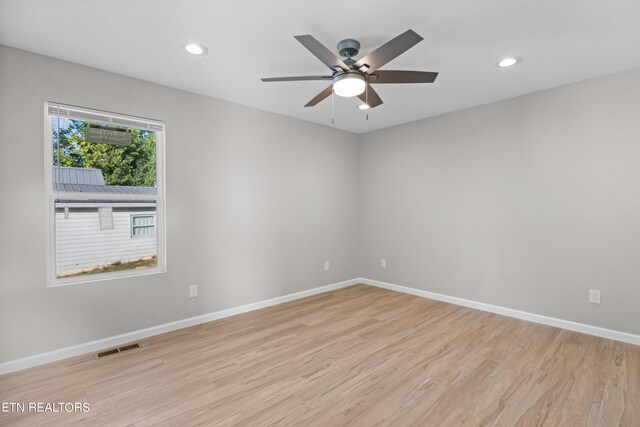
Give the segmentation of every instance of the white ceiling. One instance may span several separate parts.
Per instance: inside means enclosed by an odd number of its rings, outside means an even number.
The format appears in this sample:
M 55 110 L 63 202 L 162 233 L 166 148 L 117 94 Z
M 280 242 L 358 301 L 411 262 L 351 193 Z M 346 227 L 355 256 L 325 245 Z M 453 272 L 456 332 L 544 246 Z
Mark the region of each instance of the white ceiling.
M 640 0 L 407 0 L 379 1 L 230 0 L 224 1 L 188 0 L 172 1 L 128 0 L 0 0 L 0 43 L 26 50 L 326 125 L 331 125 L 331 102 L 329 98 L 314 108 L 302 107 L 328 84 L 320 81 L 276 83 L 261 83 L 260 77 L 324 74 L 328 69 L 294 39 L 294 35 L 311 34 L 331 49 L 343 38 L 357 38 L 362 44 L 362 55 L 408 29 L 412 29 L 424 37 L 423 41 L 381 69 L 437 70 L 441 74 L 433 85 L 377 85 L 376 89 L 384 101 L 383 105 L 370 112 L 367 122 L 355 99 L 335 98 L 335 127 L 360 133 L 436 115 L 618 71 L 640 66 Z M 209 57 L 192 57 L 181 48 L 186 42 L 200 42 L 209 48 Z M 515 55 L 525 58 L 522 63 L 510 69 L 499 69 L 494 65 L 501 57 Z

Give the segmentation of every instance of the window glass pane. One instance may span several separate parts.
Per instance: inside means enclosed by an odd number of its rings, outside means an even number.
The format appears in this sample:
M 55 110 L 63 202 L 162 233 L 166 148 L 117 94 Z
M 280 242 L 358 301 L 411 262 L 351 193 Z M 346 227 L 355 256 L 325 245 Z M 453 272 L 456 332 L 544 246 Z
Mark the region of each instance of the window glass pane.
M 157 266 L 157 236 L 154 231 L 155 225 L 134 226 L 131 222 L 134 217 L 147 221 L 149 217 L 153 220 L 156 209 L 156 201 L 147 201 L 136 207 L 118 207 L 119 202 L 96 200 L 83 201 L 82 203 L 58 199 L 56 202 L 55 217 L 56 263 L 56 278 L 62 278 L 125 270 L 140 270 Z M 101 228 L 100 211 L 107 203 L 111 209 L 113 227 L 108 229 Z M 145 215 L 140 217 L 131 216 L 137 212 Z
M 120 189 L 116 187 L 128 187 L 139 194 L 155 194 L 156 178 L 156 132 L 112 125 L 103 125 L 75 119 L 70 119 L 51 115 L 52 131 L 54 178 L 54 191 L 92 192 L 96 190 L 117 193 Z M 97 185 L 105 188 L 93 188 Z
M 152 199 L 157 196 L 157 181 L 156 132 L 142 129 L 94 123 L 88 120 L 70 119 L 55 115 L 50 115 L 52 131 L 50 143 L 53 147 L 51 160 L 55 216 L 53 237 L 55 241 L 55 279 L 128 270 L 143 270 L 158 266 L 158 245 L 156 228 L 157 201 Z
M 153 225 L 153 216 L 134 216 L 133 219 L 133 225 L 136 226 Z
M 133 235 L 136 236 L 141 236 L 152 235 L 153 233 L 153 228 L 150 226 L 147 226 L 143 227 L 135 227 L 133 230 Z
M 131 233 L 132 237 L 145 236 L 150 236 L 154 234 L 155 222 L 154 216 L 150 215 L 142 216 L 138 215 L 134 215 L 132 218 L 132 231 Z

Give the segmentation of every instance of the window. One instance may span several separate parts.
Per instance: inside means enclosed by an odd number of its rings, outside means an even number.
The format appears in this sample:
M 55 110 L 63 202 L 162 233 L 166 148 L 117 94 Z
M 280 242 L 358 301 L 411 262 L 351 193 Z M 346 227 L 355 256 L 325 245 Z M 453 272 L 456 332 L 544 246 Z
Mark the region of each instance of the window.
M 164 213 L 164 126 L 162 122 L 52 103 L 45 103 L 45 124 L 45 179 L 47 203 L 48 286 L 118 278 L 165 271 Z
M 154 234 L 155 222 L 155 215 L 131 215 L 131 237 L 151 236 Z

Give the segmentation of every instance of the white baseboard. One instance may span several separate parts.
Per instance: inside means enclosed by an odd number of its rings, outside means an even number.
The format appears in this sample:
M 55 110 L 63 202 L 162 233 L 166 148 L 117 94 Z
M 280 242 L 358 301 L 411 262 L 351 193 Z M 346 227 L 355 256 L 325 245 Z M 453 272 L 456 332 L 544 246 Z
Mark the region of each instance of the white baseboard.
M 287 295 L 206 314 L 102 339 L 78 345 L 6 362 L 0 364 L 0 375 L 9 373 L 80 355 L 98 351 L 152 336 L 204 323 L 228 317 L 334 290 L 361 283 L 368 285 L 471 308 L 532 322 L 628 343 L 640 346 L 640 335 L 633 334 L 565 320 L 470 300 L 365 278 L 358 278 L 315 288 Z
M 291 294 L 206 314 L 168 323 L 90 342 L 6 362 L 0 364 L 0 375 L 9 373 L 52 362 L 125 344 L 137 340 L 164 333 L 204 323 L 252 311 L 338 289 L 359 283 L 359 279 L 353 279 Z
M 508 308 L 461 298 L 427 291 L 409 287 L 392 284 L 370 279 L 360 278 L 357 282 L 377 287 L 458 305 L 519 319 L 545 325 L 614 340 L 636 345 L 640 345 L 640 335 L 633 334 L 565 320 Z

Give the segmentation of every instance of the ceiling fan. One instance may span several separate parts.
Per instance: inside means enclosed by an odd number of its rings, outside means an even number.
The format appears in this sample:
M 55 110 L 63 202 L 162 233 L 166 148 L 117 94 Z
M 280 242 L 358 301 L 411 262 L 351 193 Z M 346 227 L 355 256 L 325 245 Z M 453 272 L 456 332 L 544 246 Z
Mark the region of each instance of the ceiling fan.
M 335 92 L 337 96 L 350 97 L 357 96 L 364 104 L 360 107 L 369 108 L 375 108 L 383 103 L 379 95 L 370 85 L 377 84 L 404 83 L 433 83 L 438 75 L 438 72 L 383 70 L 378 69 L 424 39 L 412 30 L 408 30 L 395 38 L 384 44 L 359 60 L 352 59 L 359 53 L 360 44 L 357 40 L 347 39 L 340 41 L 337 46 L 339 54 L 346 59 L 342 60 L 311 35 L 293 36 L 332 71 L 332 75 L 322 76 L 308 76 L 261 78 L 265 82 L 324 80 L 333 83 L 308 102 L 304 107 L 310 107 L 314 106 Z

